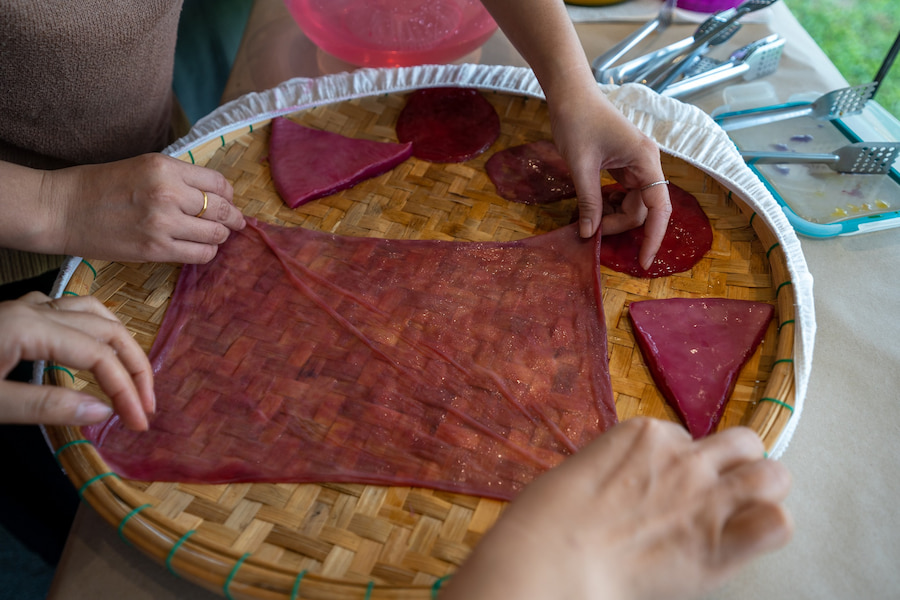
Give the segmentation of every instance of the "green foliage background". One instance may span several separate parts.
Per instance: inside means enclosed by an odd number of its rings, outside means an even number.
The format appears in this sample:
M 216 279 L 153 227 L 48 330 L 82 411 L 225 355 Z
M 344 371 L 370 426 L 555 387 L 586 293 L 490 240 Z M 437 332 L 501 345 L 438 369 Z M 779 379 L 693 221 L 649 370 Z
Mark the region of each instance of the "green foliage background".
M 872 81 L 900 30 L 900 0 L 784 0 L 787 6 L 852 86 Z M 900 57 L 898 57 L 876 94 L 875 101 L 900 119 Z

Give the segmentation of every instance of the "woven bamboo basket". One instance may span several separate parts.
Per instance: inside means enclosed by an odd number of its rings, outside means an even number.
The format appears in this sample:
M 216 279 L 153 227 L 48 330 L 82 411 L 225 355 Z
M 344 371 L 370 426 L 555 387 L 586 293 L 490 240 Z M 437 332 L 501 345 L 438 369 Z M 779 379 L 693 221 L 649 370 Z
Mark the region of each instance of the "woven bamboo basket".
M 423 599 L 432 597 L 503 511 L 504 502 L 417 488 L 338 484 L 248 484 L 206 485 L 126 480 L 112 473 L 78 428 L 54 427 L 47 430 L 60 463 L 83 498 L 127 540 L 174 574 L 231 598 Z M 219 170 L 234 184 L 236 203 L 245 214 L 270 223 L 311 228 L 352 236 L 420 239 L 509 241 L 549 231 L 571 222 L 576 206 L 573 199 L 541 207 L 510 203 L 498 197 L 484 171 L 484 163 L 496 149 L 550 137 L 546 106 L 541 100 L 499 92 L 485 92 L 501 116 L 501 137 L 487 153 L 466 163 L 441 165 L 410 159 L 385 174 L 291 211 L 275 192 L 266 162 L 269 122 L 264 120 L 190 150 L 181 159 Z M 602 276 L 612 381 L 620 420 L 642 415 L 678 420 L 655 387 L 632 334 L 626 308 L 634 300 L 676 297 L 726 297 L 768 302 L 776 306 L 776 316 L 760 347 L 742 371 L 719 428 L 745 424 L 757 431 L 771 450 L 794 412 L 794 298 L 786 262 L 776 236 L 743 202 L 708 175 L 678 159 L 664 155 L 664 170 L 671 181 L 695 195 L 714 225 L 713 249 L 689 272 L 645 281 L 604 269 Z M 151 347 L 181 268 L 172 264 L 134 264 L 85 260 L 74 273 L 65 293 L 96 296 L 121 319 L 146 351 Z M 300 123 L 358 138 L 395 141 L 394 121 L 405 100 L 404 94 L 385 94 L 318 106 L 290 115 Z M 46 373 L 49 383 L 84 390 L 103 397 L 91 374 L 51 366 Z

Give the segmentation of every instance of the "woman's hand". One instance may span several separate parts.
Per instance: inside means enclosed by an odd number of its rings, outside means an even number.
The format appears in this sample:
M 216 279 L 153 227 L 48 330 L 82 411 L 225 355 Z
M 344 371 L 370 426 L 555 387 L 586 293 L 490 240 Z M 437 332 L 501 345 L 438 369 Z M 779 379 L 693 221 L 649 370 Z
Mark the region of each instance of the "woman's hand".
M 243 229 L 245 219 L 232 203 L 233 188 L 221 173 L 159 154 L 148 154 L 104 165 L 89 165 L 49 173 L 51 198 L 62 190 L 66 200 L 57 204 L 64 209 L 57 215 L 63 220 L 65 236 L 64 254 L 130 261 L 202 263 L 210 261 L 232 230 Z
M 661 168 L 659 149 L 655 143 L 624 117 L 600 90 L 570 18 L 562 0 L 482 0 L 506 35 L 532 68 L 546 96 L 555 143 L 570 169 L 578 196 L 581 236 L 590 237 L 600 229 L 605 234 L 615 234 L 645 224 L 645 236 L 639 255 L 639 262 L 645 269 L 650 267 L 663 240 L 671 210 L 667 187 L 663 185 L 646 186 L 666 179 Z M 604 216 L 600 179 L 603 168 L 629 191 L 620 209 Z
M 79 166 L 52 171 L 41 171 L 0 162 L 0 177 L 6 185 L 0 192 L 0 209 L 6 217 L 0 225 L 0 246 L 47 254 L 65 254 L 117 261 L 200 263 L 208 262 L 216 255 L 218 246 L 228 238 L 231 230 L 241 230 L 245 224 L 242 214 L 232 203 L 233 188 L 221 173 L 159 154 L 147 154 L 110 163 Z
M 793 525 L 782 503 L 790 486 L 790 478 L 782 464 L 764 459 L 763 446 L 756 434 L 747 428 L 732 428 L 695 442 L 682 426 L 669 422 L 636 418 L 623 422 L 532 483 L 515 499 L 441 594 L 441 600 L 495 598 L 612 598 L 626 600 L 691 598 L 713 590 L 754 557 L 788 543 Z
M 587 86 L 572 85 L 551 97 L 548 91 L 548 103 L 555 143 L 571 170 L 578 197 L 580 234 L 587 238 L 600 229 L 604 235 L 620 233 L 644 224 L 645 236 L 638 259 L 645 270 L 651 266 L 664 237 L 671 212 L 671 205 L 666 185 L 649 185 L 666 179 L 661 166 L 658 146 L 629 121 L 608 100 L 592 80 Z M 620 209 L 615 212 L 604 211 L 600 175 L 603 168 L 628 190 Z
M 144 352 L 126 329 L 102 303 L 93 297 L 65 297 L 54 300 L 39 292 L 33 292 L 17 300 L 0 303 L 0 373 L 4 379 L 0 383 L 0 422 L 58 425 L 85 425 L 98 422 L 110 416 L 114 408 L 125 425 L 134 430 L 147 430 L 148 424 L 147 415 L 156 410 L 151 366 Z M 89 394 L 54 386 L 40 386 L 4 380 L 20 360 L 48 360 L 63 366 L 92 371 L 102 390 L 112 399 L 112 408 Z

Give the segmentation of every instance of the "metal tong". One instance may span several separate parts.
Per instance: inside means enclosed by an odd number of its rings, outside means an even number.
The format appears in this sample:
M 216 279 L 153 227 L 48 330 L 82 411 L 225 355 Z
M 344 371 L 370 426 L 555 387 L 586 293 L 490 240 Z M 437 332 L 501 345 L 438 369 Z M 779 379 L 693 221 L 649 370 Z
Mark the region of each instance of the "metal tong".
M 693 35 L 656 51 L 618 66 L 612 65 L 652 31 L 663 28 L 670 22 L 671 16 L 664 7 L 658 16 L 606 53 L 597 58 L 592 64 L 597 82 L 619 84 L 630 82 L 641 82 L 661 93 L 679 77 L 685 77 L 688 73 L 695 74 L 704 69 L 720 65 L 716 62 L 710 62 L 702 56 L 713 46 L 723 43 L 732 37 L 741 26 L 736 21 L 745 14 L 767 7 L 778 0 L 746 0 L 738 7 L 717 13 L 701 23 Z
M 680 80 L 666 87 L 660 94 L 680 99 L 700 92 L 714 86 L 739 78 L 748 81 L 774 73 L 777 69 L 786 41 L 777 34 L 773 34 L 746 45 L 733 52 L 726 61 L 717 61 L 706 56 Z
M 716 26 L 716 23 L 709 19 L 698 27 L 697 31 L 691 36 L 675 42 L 663 48 L 614 67 L 595 73 L 598 82 L 602 83 L 619 84 L 630 82 L 641 82 L 646 73 L 660 63 L 665 63 L 671 60 L 693 44 L 695 40 L 707 27 Z M 723 36 L 714 40 L 715 44 L 708 44 L 703 47 L 703 51 L 708 50 L 709 46 L 726 41 L 739 27 L 739 25 L 732 30 L 727 31 Z M 694 65 L 701 62 L 701 57 L 698 58 Z
M 825 164 L 833 170 L 841 173 L 858 174 L 885 174 L 890 170 L 900 151 L 900 143 L 894 142 L 859 142 L 841 147 L 828 154 L 784 152 L 765 152 L 741 151 L 742 156 L 749 164 L 762 163 L 773 163 L 777 164 L 794 163 L 818 163 Z
M 773 4 L 778 0 L 746 0 L 736 7 L 717 13 L 705 21 L 698 29 L 691 44 L 667 61 L 655 65 L 641 77 L 640 82 L 657 91 L 661 91 L 671 83 L 688 68 L 695 59 L 707 50 L 710 44 L 715 45 L 714 41 L 721 43 L 723 35 L 727 40 L 733 34 L 738 20 L 745 15 L 767 7 Z
M 591 63 L 596 78 L 599 82 L 601 74 L 612 66 L 646 37 L 655 31 L 662 32 L 672 23 L 672 19 L 677 0 L 666 0 L 656 17 L 648 22 L 598 57 Z
M 735 130 L 797 117 L 808 116 L 821 120 L 829 120 L 860 113 L 877 88 L 875 81 L 868 83 L 832 91 L 821 96 L 812 103 L 793 103 L 760 109 L 755 109 L 720 115 L 715 119 L 724 130 Z

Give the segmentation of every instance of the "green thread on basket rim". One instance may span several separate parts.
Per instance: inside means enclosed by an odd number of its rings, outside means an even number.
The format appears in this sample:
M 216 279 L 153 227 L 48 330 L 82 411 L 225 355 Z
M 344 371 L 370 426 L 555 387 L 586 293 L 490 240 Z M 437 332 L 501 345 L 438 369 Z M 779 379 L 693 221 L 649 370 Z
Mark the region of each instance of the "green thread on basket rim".
M 779 334 L 783 326 L 795 323 L 795 319 L 789 319 L 779 324 L 778 329 L 777 327 Z
M 191 150 L 188 150 L 187 153 L 190 159 L 192 164 L 196 164 L 196 162 L 193 155 Z
M 770 255 L 773 250 L 780 246 L 780 242 L 776 242 L 767 250 L 766 255 L 767 259 L 770 259 Z
M 67 291 L 63 291 L 61 295 L 65 295 L 77 297 L 80 295 L 75 292 L 74 292 L 66 290 Z
M 229 587 L 237 572 L 244 562 L 244 561 L 252 554 L 248 552 L 241 556 L 235 564 L 231 571 L 225 580 L 223 586 L 223 590 L 225 597 L 229 600 L 233 600 L 229 590 Z
M 87 260 L 83 259 L 82 258 L 81 262 L 89 267 L 93 274 L 95 279 L 96 279 L 98 274 L 96 270 Z
M 789 410 L 793 415 L 794 407 L 790 405 L 783 401 L 774 398 L 768 397 L 764 397 L 760 399 L 760 402 L 770 402 L 778 405 Z
M 788 285 L 792 285 L 792 281 L 790 280 L 786 280 L 777 286 L 775 295 L 776 297 L 777 298 L 782 288 Z
M 224 147 L 226 144 L 225 138 L 223 133 L 223 135 L 220 135 L 221 145 L 221 147 Z
M 88 444 L 92 445 L 92 441 L 85 439 L 77 439 L 68 442 L 59 447 L 54 453 L 54 456 L 58 462 L 60 456 L 63 451 L 72 446 L 82 444 Z
M 109 471 L 102 473 L 98 474 L 84 482 L 78 491 L 79 497 L 83 499 L 84 493 L 89 486 L 96 481 L 102 479 L 106 477 L 111 476 L 118 478 L 119 476 L 115 472 Z
M 773 362 L 773 367 L 778 364 L 781 363 L 789 363 L 791 364 L 795 361 L 791 358 L 783 358 L 777 360 Z
M 194 534 L 196 530 L 189 530 L 174 544 L 166 558 L 165 565 L 169 572 L 177 577 L 182 577 L 171 567 L 171 562 L 176 552 L 190 536 Z
M 754 211 L 751 215 L 750 219 L 748 224 L 752 226 L 753 221 L 757 215 L 758 214 Z
M 124 527 L 129 520 L 136 514 L 144 509 L 153 506 L 148 503 L 139 506 L 130 511 L 122 520 L 118 526 L 117 531 L 119 537 L 125 542 L 131 545 L 131 542 L 123 535 Z
M 291 593 L 290 600 L 296 600 L 299 595 L 300 584 L 307 573 L 307 569 L 305 569 L 299 573 L 295 580 Z
M 44 368 L 44 372 L 55 371 L 62 371 L 68 374 L 74 384 L 76 380 L 74 375 L 68 368 L 56 365 L 49 365 Z
M 437 579 L 432 586 L 431 591 L 431 596 L 432 600 L 436 600 L 438 596 L 438 592 L 446 581 L 450 579 L 451 575 L 447 575 Z
M 364 600 L 370 600 L 371 596 L 375 583 L 375 582 L 370 580 L 368 584 L 364 598 Z

